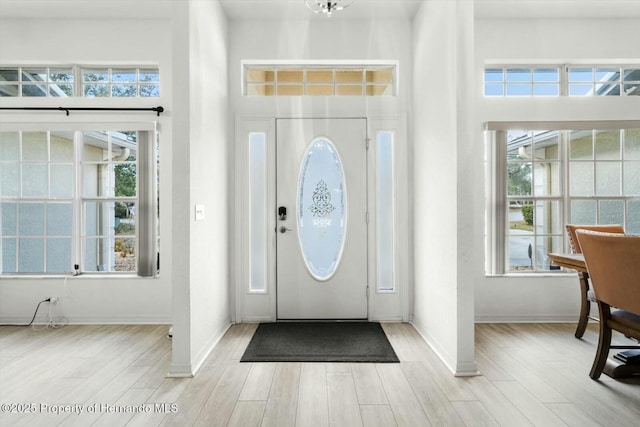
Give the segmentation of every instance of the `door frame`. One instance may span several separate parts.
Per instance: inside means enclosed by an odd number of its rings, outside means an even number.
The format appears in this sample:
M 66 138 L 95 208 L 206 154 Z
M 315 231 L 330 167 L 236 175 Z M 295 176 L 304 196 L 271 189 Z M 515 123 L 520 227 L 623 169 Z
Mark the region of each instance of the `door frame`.
M 367 228 L 368 298 L 367 305 L 368 321 L 412 321 L 410 308 L 412 297 L 409 223 L 411 215 L 409 208 L 409 176 L 406 129 L 406 119 L 405 115 L 384 117 L 370 116 L 297 116 L 263 117 L 237 115 L 235 121 L 235 146 L 230 155 L 235 168 L 229 180 L 233 198 L 229 205 L 230 227 L 229 236 L 230 320 L 235 323 L 252 322 L 272 322 L 277 320 L 275 231 L 276 227 L 276 200 L 275 196 L 276 180 L 276 119 L 336 119 L 355 118 L 367 120 L 367 133 L 370 147 L 367 151 L 368 187 L 368 199 L 369 223 Z M 376 176 L 374 138 L 380 130 L 395 131 L 394 146 L 394 266 L 395 291 L 377 291 L 376 228 L 375 206 Z M 250 191 L 248 175 L 249 169 L 247 141 L 249 133 L 264 133 L 266 145 L 267 194 L 275 195 L 267 198 L 265 217 L 267 231 L 266 266 L 267 289 L 262 292 L 249 292 L 250 270 L 249 215 L 237 213 L 248 212 Z
M 282 172 L 299 178 L 300 164 L 304 159 L 296 159 L 297 165 L 278 164 L 281 154 L 288 158 L 292 151 L 296 152 L 296 141 L 291 141 L 291 133 L 303 129 L 301 136 L 312 138 L 304 141 L 304 148 L 300 153 L 303 157 L 311 142 L 318 138 L 326 138 L 336 145 L 341 164 L 343 176 L 346 180 L 347 208 L 348 214 L 345 241 L 341 251 L 341 260 L 335 272 L 338 282 L 330 278 L 327 288 L 343 294 L 347 292 L 358 307 L 358 316 L 354 315 L 353 305 L 350 310 L 334 310 L 334 316 L 327 316 L 327 311 L 343 298 L 336 298 L 334 294 L 316 287 L 319 281 L 308 276 L 314 285 L 302 278 L 299 283 L 291 287 L 292 283 L 286 280 L 279 282 L 283 277 L 279 268 L 281 263 L 287 264 L 286 259 L 280 259 L 278 255 L 281 249 L 279 243 L 295 251 L 300 249 L 298 224 L 288 223 L 295 230 L 296 242 L 286 241 L 292 237 L 285 237 L 276 230 L 276 291 L 276 320 L 307 319 L 329 320 L 354 319 L 369 319 L 369 296 L 370 230 L 365 214 L 369 211 L 369 200 L 368 121 L 366 117 L 332 118 L 276 118 L 276 187 L 273 196 L 280 205 L 284 199 L 288 199 L 287 195 L 280 195 L 279 191 L 283 189 L 278 179 Z M 290 220 L 297 222 L 297 210 L 298 206 L 294 200 L 289 200 L 291 215 Z M 299 304 L 286 304 L 286 299 L 302 289 Z M 350 149 L 357 156 L 350 159 L 355 163 L 359 162 L 362 169 L 350 169 L 348 153 Z M 303 262 L 296 269 L 309 273 L 308 266 L 304 266 L 304 259 L 296 257 L 303 252 L 288 255 Z M 351 202 L 357 198 L 349 184 L 360 191 L 359 195 L 364 197 L 363 204 Z M 359 270 L 349 266 L 349 261 L 363 262 L 364 274 Z M 329 295 L 333 295 L 331 304 L 327 304 L 320 309 L 320 301 Z M 356 276 L 364 281 L 347 280 L 344 286 L 338 286 L 339 281 Z M 362 244 L 367 248 L 364 255 L 353 246 Z M 356 170 L 363 180 L 348 178 Z M 313 294 L 317 299 L 305 297 L 306 292 Z M 315 311 L 318 316 L 304 317 Z M 344 140 L 342 144 L 337 144 L 336 138 Z M 296 201 L 298 196 L 297 191 L 293 191 Z M 350 139 L 356 135 L 362 140 Z M 343 139 L 348 133 L 350 140 Z M 276 221 L 279 227 L 284 223 Z M 324 132 L 317 133 L 323 127 Z M 284 288 L 289 282 L 289 289 Z M 296 313 L 287 312 L 293 309 Z M 298 187 L 297 181 L 293 188 Z M 363 185 L 364 189 L 357 186 Z M 347 259 L 348 256 L 356 257 Z

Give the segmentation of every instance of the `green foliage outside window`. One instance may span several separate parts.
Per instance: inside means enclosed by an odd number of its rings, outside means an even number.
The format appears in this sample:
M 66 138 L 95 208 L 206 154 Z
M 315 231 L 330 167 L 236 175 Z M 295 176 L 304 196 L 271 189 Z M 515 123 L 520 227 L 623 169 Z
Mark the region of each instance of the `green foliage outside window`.
M 136 197 L 136 165 L 132 163 L 115 164 L 115 197 Z
M 508 167 L 507 194 L 512 195 L 531 195 L 531 163 L 521 163 L 509 162 L 507 168 Z
M 533 205 L 523 205 L 521 208 L 524 220 L 525 221 L 527 225 L 533 225 L 534 213 L 534 209 Z

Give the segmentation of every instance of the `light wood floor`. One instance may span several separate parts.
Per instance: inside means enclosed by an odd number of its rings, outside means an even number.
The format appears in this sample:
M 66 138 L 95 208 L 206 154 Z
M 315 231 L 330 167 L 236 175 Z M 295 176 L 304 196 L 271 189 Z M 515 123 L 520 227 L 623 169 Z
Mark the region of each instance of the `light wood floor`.
M 520 425 L 553 426 L 638 426 L 640 418 L 640 379 L 617 381 L 604 376 L 597 383 L 588 377 L 597 339 L 597 327 L 591 324 L 583 340 L 573 338 L 574 324 L 481 324 L 476 327 L 476 358 L 483 375 L 469 378 L 454 378 L 409 324 L 388 323 L 383 326 L 402 363 L 397 364 L 238 363 L 256 326 L 251 324 L 234 325 L 208 358 L 198 375 L 192 379 L 165 378 L 170 363 L 171 345 L 166 326 L 73 326 L 36 332 L 24 327 L 0 327 L 0 401 L 33 410 L 36 414 L 0 413 L 0 426 L 123 426 L 190 425 L 275 426 L 430 426 Z M 64 404 L 77 405 L 84 413 L 57 414 L 49 412 Z M 109 413 L 117 410 L 141 413 Z

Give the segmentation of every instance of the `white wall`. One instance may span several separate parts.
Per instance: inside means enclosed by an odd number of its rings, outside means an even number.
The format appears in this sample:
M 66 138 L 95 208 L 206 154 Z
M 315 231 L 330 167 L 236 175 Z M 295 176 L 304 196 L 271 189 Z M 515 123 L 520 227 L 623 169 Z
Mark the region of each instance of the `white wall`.
M 248 123 L 256 123 L 254 131 L 266 128 L 262 119 L 272 120 L 277 117 L 369 117 L 371 129 L 375 127 L 373 119 L 392 118 L 402 118 L 410 109 L 412 74 L 411 25 L 410 20 L 352 20 L 344 20 L 344 15 L 337 14 L 329 19 L 319 19 L 311 15 L 309 20 L 282 21 L 270 20 L 261 21 L 247 20 L 230 22 L 229 90 L 231 110 L 238 120 L 237 132 L 246 132 L 251 130 Z M 242 60 L 264 60 L 287 61 L 324 60 L 330 62 L 391 60 L 398 61 L 399 94 L 395 97 L 242 97 L 241 66 Z M 236 225 L 237 235 L 232 239 L 236 255 L 233 282 L 238 289 L 238 321 L 271 320 L 275 314 L 274 285 L 269 288 L 270 295 L 247 294 L 246 290 L 248 273 L 243 270 L 241 257 L 248 256 L 241 247 L 243 217 L 238 216 Z M 371 292 L 373 302 L 369 314 L 372 318 L 400 319 L 402 308 L 399 294 L 377 294 Z M 246 153 L 238 148 L 237 174 L 240 181 L 246 167 Z M 234 197 L 243 198 L 243 182 L 236 182 Z M 402 274 L 402 292 L 409 292 L 409 278 Z M 246 136 L 236 136 L 238 145 L 246 141 Z M 243 212 L 242 203 L 237 202 L 237 215 Z M 273 135 L 268 135 L 269 144 L 272 148 Z M 398 137 L 404 137 L 405 131 L 398 132 Z M 405 220 L 400 226 L 407 226 Z M 393 297 L 397 300 L 388 303 Z
M 640 63 L 640 19 L 572 19 L 564 17 L 560 19 L 480 19 L 476 21 L 475 42 L 476 59 L 475 72 L 477 92 L 482 95 L 482 75 L 485 63 L 550 63 L 554 64 L 571 63 Z M 499 277 L 478 277 L 476 281 L 475 312 L 478 321 L 577 321 L 580 306 L 579 285 L 575 275 L 563 276 L 522 276 L 510 275 Z M 640 97 L 546 98 L 523 98 L 519 99 L 499 98 L 488 99 L 478 96 L 477 115 L 475 129 L 480 130 L 485 121 L 601 120 L 625 119 L 630 120 L 640 118 Z M 479 145 L 483 139 L 479 130 L 476 134 Z
M 172 226 L 170 182 L 171 121 L 165 114 L 159 118 L 153 113 L 110 113 L 107 120 L 115 122 L 137 122 L 158 120 L 163 130 L 161 142 L 161 201 L 162 233 L 161 249 L 163 262 L 160 278 L 71 277 L 49 278 L 0 278 L 0 323 L 28 323 L 39 301 L 52 296 L 60 297 L 56 314 L 66 317 L 70 323 L 171 323 L 171 268 L 172 248 L 170 232 Z M 169 83 L 171 77 L 171 34 L 166 31 L 169 19 L 85 19 L 81 20 L 51 19 L 34 9 L 32 18 L 12 19 L 4 16 L 0 22 L 0 63 L 4 65 L 19 64 L 140 64 L 158 64 L 163 78 Z M 128 99 L 33 99 L 1 98 L 2 106 L 32 106 L 36 105 L 55 106 L 132 106 Z M 0 118 L 3 122 L 40 120 L 44 122 L 61 122 L 68 123 L 97 120 L 95 113 L 74 112 L 68 117 L 58 112 L 37 113 L 29 115 L 19 112 L 2 111 Z M 161 97 L 142 101 L 148 107 L 161 105 L 171 110 L 172 88 L 163 81 Z
M 176 267 L 173 277 L 174 318 L 174 338 L 173 357 L 170 375 L 187 376 L 194 374 L 230 324 L 229 307 L 229 207 L 228 158 L 227 31 L 226 17 L 218 2 L 194 0 L 189 2 L 174 3 L 174 61 L 176 72 L 173 82 L 176 92 L 174 139 L 176 143 L 173 160 L 174 176 L 173 204 L 176 213 L 183 221 L 172 230 L 176 244 Z M 204 205 L 205 215 L 203 220 L 195 221 L 195 204 Z
M 454 373 L 461 375 L 474 374 L 477 370 L 474 363 L 473 324 L 474 279 L 481 271 L 481 260 L 477 255 L 483 248 L 478 244 L 481 224 L 473 214 L 482 215 L 482 198 L 477 196 L 477 187 L 481 188 L 482 150 L 474 144 L 473 117 L 473 4 L 467 1 L 426 1 L 414 21 L 413 43 L 414 59 L 413 145 L 414 237 L 414 323 L 416 327 Z
M 132 14 L 130 9 L 122 8 L 122 16 L 110 10 L 110 19 L 93 19 L 89 10 L 74 8 L 74 4 L 51 3 L 57 17 L 66 7 L 72 19 L 49 19 L 46 9 L 34 11 L 33 18 L 4 18 L 0 24 L 0 61 L 3 65 L 20 64 L 159 64 L 161 79 L 161 98 L 144 100 L 70 98 L 63 101 L 68 106 L 163 106 L 166 110 L 160 118 L 148 113 L 109 114 L 99 120 L 130 121 L 158 120 L 160 132 L 161 275 L 157 278 L 70 277 L 66 278 L 2 278 L 0 284 L 0 322 L 28 322 L 38 301 L 51 296 L 59 296 L 58 313 L 74 323 L 174 323 L 173 357 L 170 374 L 189 376 L 195 373 L 206 356 L 229 325 L 228 228 L 228 164 L 227 27 L 226 18 L 217 1 L 194 0 L 160 5 L 162 10 L 151 13 L 154 19 L 148 19 L 143 8 Z M 57 113 L 37 113 L 38 120 L 57 122 L 97 120 L 91 113 L 73 113 L 69 118 Z M 2 121 L 28 121 L 34 118 L 22 113 L 2 112 Z M 194 219 L 195 203 L 206 205 L 206 219 L 197 223 Z M 25 106 L 26 100 L 2 98 L 2 106 Z M 61 99 L 37 99 L 40 105 L 59 106 Z

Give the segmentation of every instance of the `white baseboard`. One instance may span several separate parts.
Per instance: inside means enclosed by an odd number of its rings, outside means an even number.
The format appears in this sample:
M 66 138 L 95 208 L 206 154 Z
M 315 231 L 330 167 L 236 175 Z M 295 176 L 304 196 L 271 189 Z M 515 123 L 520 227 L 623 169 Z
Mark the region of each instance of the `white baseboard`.
M 376 322 L 402 322 L 402 316 L 384 316 L 380 317 L 373 317 L 369 320 Z
M 249 316 L 243 318 L 241 323 L 268 323 L 276 321 L 270 316 L 269 316 Z
M 508 315 L 503 316 L 499 315 L 488 315 L 482 316 L 475 316 L 475 323 L 577 323 L 578 319 L 577 315 L 542 316 L 534 315 L 520 315 L 516 316 Z
M 455 375 L 455 368 L 456 364 L 455 361 L 439 343 L 439 342 L 430 335 L 426 331 L 422 326 L 419 320 L 414 317 L 411 323 L 414 328 L 418 333 L 425 341 L 442 361 L 449 370 Z
M 166 376 L 168 378 L 193 378 L 194 375 L 191 369 L 191 365 L 175 365 L 171 364 L 169 372 Z
M 216 334 L 214 334 L 207 344 L 203 348 L 197 356 L 193 359 L 195 362 L 193 363 L 192 370 L 194 376 L 196 375 L 211 352 L 222 338 L 230 327 L 232 326 L 230 319 L 228 316 L 223 323 L 221 327 Z
M 455 377 L 459 377 L 474 376 L 481 375 L 475 362 L 467 363 L 458 363 L 444 348 L 436 339 L 426 332 L 419 321 L 414 317 L 411 323 L 414 328 L 442 361 Z
M 172 318 L 164 316 L 152 316 L 130 317 L 125 316 L 121 317 L 76 317 L 68 318 L 64 316 L 55 315 L 55 320 L 64 319 L 64 323 L 68 325 L 166 325 L 172 324 Z M 0 317 L 0 324 L 5 325 L 11 325 L 22 326 L 27 324 L 31 321 L 31 317 L 13 316 L 8 316 L 4 317 Z M 44 324 L 44 319 L 39 315 L 33 324 Z
M 191 359 L 196 361 L 191 364 L 171 364 L 167 377 L 172 378 L 194 377 L 202 366 L 211 352 L 222 338 L 227 331 L 231 326 L 230 318 L 227 317 L 224 323 L 203 348 L 198 355 L 197 355 Z

